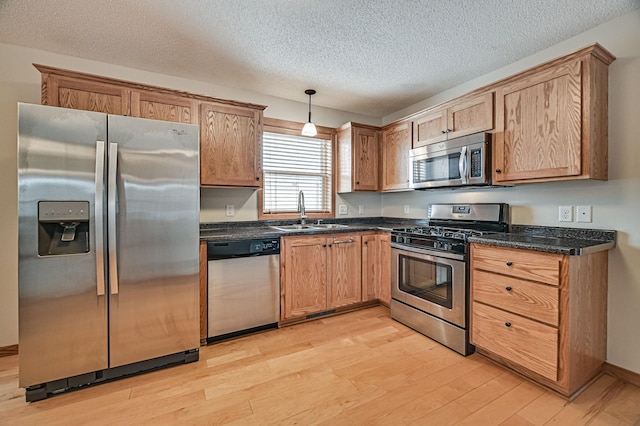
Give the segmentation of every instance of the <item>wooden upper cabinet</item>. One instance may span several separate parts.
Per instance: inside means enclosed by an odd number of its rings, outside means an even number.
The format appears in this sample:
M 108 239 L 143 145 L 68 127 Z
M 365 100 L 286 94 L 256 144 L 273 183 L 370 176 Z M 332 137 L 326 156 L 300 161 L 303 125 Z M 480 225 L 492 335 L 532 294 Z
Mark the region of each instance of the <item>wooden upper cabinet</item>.
M 459 98 L 434 109 L 430 110 L 419 116 L 413 122 L 413 138 L 412 143 L 414 148 L 474 133 L 491 130 L 494 126 L 493 113 L 493 92 L 487 92 L 482 94 Z
M 136 117 L 191 124 L 198 124 L 198 102 L 193 99 L 171 94 L 158 93 L 151 91 L 133 91 L 131 95 L 131 115 Z
M 120 115 L 130 115 L 130 90 L 121 86 L 94 81 L 90 81 L 53 74 L 42 73 L 42 104 L 67 108 L 99 112 Z
M 406 122 L 382 129 L 381 156 L 381 169 L 380 186 L 382 191 L 393 191 L 409 189 L 409 152 L 411 148 L 411 122 Z
M 248 108 L 232 107 L 217 104 L 201 103 L 200 108 L 200 133 L 201 186 L 223 186 L 262 187 L 262 172 L 260 167 L 262 127 L 262 110 Z
M 608 176 L 607 103 L 608 65 L 615 59 L 600 46 L 596 45 L 570 56 L 563 62 L 530 70 L 497 88 L 496 97 L 496 132 L 494 138 L 494 167 L 493 180 L 497 183 L 510 183 L 588 178 L 606 180 Z
M 379 128 L 355 123 L 347 123 L 339 128 L 337 132 L 338 138 L 338 179 L 337 192 L 341 193 L 359 191 L 377 191 L 379 187 Z
M 415 148 L 426 145 L 443 141 L 447 139 L 447 108 L 440 108 L 424 114 L 420 116 L 413 121 L 413 147 Z

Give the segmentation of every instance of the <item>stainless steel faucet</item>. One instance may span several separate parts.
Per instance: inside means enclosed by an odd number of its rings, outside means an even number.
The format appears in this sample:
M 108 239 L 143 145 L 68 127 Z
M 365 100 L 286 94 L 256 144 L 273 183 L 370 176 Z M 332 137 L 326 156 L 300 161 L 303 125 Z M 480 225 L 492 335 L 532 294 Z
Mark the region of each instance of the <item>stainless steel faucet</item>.
M 298 198 L 298 209 L 300 213 L 300 221 L 301 225 L 305 225 L 306 223 L 307 216 L 305 213 L 305 207 L 304 196 L 303 191 L 299 191 Z

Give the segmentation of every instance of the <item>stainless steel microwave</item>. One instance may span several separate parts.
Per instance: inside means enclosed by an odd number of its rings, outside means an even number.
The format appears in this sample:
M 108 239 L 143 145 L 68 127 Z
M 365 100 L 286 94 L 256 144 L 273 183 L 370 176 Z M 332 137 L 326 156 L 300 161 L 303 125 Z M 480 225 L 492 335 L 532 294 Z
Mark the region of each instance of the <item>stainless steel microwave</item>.
M 441 187 L 452 187 L 486 185 L 491 183 L 490 160 L 491 162 L 490 148 L 491 134 L 482 132 L 424 146 L 410 150 L 409 162 L 410 182 L 411 188 L 418 189 L 425 189 Z

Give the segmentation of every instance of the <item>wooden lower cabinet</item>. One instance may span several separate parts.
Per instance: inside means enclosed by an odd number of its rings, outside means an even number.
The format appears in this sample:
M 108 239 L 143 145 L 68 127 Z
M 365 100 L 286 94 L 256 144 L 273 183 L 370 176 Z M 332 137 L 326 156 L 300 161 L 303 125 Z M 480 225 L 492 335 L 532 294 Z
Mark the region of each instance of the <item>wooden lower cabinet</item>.
M 477 351 L 533 380 L 558 392 L 569 399 L 601 372 L 606 355 L 607 289 L 608 252 L 604 251 L 580 256 L 572 256 L 519 249 L 471 244 L 471 314 L 470 339 Z
M 391 286 L 390 279 L 390 265 L 391 261 L 390 246 L 390 233 L 370 233 L 362 235 L 362 300 L 367 301 L 378 300 L 389 307 Z
M 293 318 L 303 318 L 308 315 L 362 302 L 361 267 L 361 236 L 357 234 L 338 234 L 282 237 L 281 242 L 281 320 L 289 320 Z

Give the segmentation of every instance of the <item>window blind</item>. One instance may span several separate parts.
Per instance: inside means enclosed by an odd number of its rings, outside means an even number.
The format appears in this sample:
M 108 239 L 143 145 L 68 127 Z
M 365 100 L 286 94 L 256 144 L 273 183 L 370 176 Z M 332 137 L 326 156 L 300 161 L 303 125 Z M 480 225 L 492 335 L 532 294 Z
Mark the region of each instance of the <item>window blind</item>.
M 264 132 L 263 137 L 263 171 L 264 175 L 263 192 L 263 213 L 275 213 L 294 212 L 298 211 L 298 192 L 303 190 L 305 201 L 306 212 L 332 212 L 332 147 L 331 140 Z

